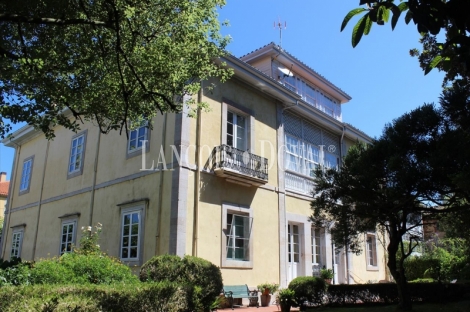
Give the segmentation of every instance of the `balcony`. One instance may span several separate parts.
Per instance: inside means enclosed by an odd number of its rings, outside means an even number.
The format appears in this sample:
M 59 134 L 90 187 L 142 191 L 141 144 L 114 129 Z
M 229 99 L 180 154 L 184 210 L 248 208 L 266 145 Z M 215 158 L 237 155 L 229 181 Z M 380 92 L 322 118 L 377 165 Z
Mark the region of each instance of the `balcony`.
M 268 159 L 250 153 L 227 145 L 221 145 L 213 149 L 211 156 L 211 169 L 217 176 L 224 177 L 226 181 L 247 186 L 259 186 L 267 183 L 268 179 Z

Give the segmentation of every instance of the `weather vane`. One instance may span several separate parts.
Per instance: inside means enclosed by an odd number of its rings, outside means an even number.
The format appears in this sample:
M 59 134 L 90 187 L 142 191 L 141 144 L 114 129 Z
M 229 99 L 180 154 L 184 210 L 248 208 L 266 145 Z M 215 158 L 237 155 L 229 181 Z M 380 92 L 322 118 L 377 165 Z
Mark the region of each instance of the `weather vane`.
M 284 22 L 284 26 L 282 23 L 279 17 L 278 23 L 277 21 L 277 25 L 275 21 L 274 23 L 274 28 L 279 28 L 280 39 L 279 46 L 282 47 L 282 32 L 283 28 L 286 29 L 287 25 L 286 21 Z

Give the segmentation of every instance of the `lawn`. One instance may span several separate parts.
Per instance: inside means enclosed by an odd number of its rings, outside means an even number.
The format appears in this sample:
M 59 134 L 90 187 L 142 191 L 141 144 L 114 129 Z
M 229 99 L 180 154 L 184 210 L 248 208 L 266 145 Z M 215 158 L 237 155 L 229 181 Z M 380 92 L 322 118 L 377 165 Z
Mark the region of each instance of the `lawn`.
M 422 312 L 441 312 L 445 311 L 466 312 L 470 311 L 470 300 L 465 300 L 467 301 L 462 301 L 445 304 L 413 304 L 413 311 Z M 307 310 L 310 312 L 375 312 L 392 312 L 398 311 L 396 305 L 392 305 L 388 306 L 362 307 L 342 307 L 332 308 L 326 307 Z

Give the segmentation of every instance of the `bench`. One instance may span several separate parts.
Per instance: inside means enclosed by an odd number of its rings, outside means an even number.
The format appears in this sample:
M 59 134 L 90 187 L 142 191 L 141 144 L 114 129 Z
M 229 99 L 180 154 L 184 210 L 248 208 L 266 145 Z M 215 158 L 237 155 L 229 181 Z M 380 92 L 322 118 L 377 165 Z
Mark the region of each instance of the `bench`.
M 257 308 L 259 307 L 258 298 L 258 292 L 257 290 L 253 291 L 250 290 L 246 284 L 244 285 L 233 285 L 225 286 L 223 287 L 223 291 L 225 296 L 229 301 L 230 305 L 233 311 L 234 303 L 233 305 L 234 298 L 248 298 L 250 302 L 250 306 L 252 304 L 256 304 Z

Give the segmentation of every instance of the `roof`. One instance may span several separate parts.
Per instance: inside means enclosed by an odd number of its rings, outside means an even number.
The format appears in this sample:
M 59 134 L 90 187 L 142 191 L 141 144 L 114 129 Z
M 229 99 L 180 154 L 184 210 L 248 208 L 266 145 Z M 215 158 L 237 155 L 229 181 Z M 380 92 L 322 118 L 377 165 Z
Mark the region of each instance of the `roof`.
M 3 181 L 5 182 L 0 182 L 0 196 L 6 197 L 7 196 L 8 196 L 9 187 L 10 181 Z
M 282 54 L 284 54 L 296 62 L 300 65 L 304 67 L 314 76 L 315 76 L 331 88 L 342 95 L 349 100 L 351 99 L 351 96 L 341 89 L 335 85 L 329 80 L 299 59 L 281 47 L 277 45 L 273 42 L 270 43 L 252 51 L 240 57 L 240 59 L 246 62 L 252 57 L 256 57 L 263 50 L 272 49 Z

